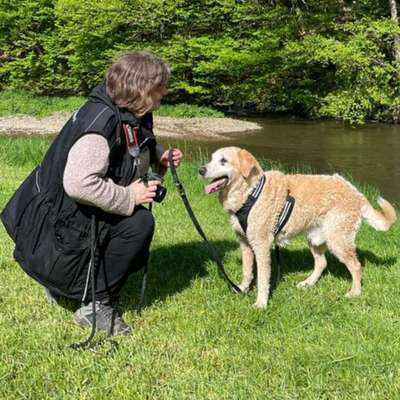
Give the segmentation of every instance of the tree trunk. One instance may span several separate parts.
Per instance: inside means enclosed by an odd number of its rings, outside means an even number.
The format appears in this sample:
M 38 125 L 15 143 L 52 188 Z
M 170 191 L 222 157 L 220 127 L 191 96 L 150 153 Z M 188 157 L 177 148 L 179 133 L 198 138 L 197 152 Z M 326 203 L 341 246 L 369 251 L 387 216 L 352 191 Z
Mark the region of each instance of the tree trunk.
M 394 39 L 394 55 L 396 63 L 400 66 L 400 36 L 399 34 L 395 34 Z M 396 0 L 389 0 L 391 16 L 392 21 L 396 23 L 398 25 L 399 23 Z

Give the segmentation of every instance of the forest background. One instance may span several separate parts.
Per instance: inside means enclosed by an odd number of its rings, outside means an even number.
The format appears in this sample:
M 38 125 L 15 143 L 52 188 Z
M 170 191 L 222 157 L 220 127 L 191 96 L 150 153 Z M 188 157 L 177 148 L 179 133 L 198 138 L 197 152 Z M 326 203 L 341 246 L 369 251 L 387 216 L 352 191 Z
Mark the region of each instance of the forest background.
M 358 123 L 368 120 L 395 122 L 400 121 L 400 32 L 396 0 L 362 0 L 358 1 L 332 0 L 242 0 L 96 0 L 0 0 L 0 90 L 27 90 L 36 94 L 57 95 L 85 95 L 101 80 L 108 65 L 121 52 L 137 49 L 149 50 L 164 58 L 171 66 L 172 74 L 167 102 L 208 105 L 230 113 L 260 114 L 282 112 L 313 118 L 327 117 Z

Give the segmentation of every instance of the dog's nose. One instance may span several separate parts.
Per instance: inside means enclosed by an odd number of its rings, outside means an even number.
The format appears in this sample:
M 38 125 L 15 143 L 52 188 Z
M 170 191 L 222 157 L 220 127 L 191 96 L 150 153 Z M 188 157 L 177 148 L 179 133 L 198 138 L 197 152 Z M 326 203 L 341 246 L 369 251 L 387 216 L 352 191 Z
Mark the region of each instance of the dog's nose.
M 203 166 L 199 168 L 199 174 L 202 176 L 204 176 L 206 172 L 206 168 L 207 167 Z

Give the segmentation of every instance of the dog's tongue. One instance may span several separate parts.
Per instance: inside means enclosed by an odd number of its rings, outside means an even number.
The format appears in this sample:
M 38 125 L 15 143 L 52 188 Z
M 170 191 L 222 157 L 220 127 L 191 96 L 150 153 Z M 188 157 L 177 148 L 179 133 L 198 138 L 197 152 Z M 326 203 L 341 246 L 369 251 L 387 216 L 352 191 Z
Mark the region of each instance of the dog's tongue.
M 225 177 L 212 181 L 210 184 L 205 187 L 205 192 L 208 194 L 210 194 L 218 191 L 225 186 L 226 181 L 227 183 L 227 178 Z

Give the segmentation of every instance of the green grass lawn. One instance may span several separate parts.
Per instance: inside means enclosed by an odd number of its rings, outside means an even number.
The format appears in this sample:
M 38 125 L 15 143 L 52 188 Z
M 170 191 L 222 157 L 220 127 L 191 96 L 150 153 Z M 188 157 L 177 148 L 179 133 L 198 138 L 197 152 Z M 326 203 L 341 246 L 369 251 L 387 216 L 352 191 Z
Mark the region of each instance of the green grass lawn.
M 308 290 L 296 289 L 296 283 L 305 278 L 312 268 L 312 257 L 303 239 L 298 239 L 282 252 L 283 264 L 282 278 L 273 293 L 268 308 L 262 311 L 254 309 L 255 291 L 248 296 L 233 295 L 227 288 L 191 223 L 172 183 L 171 177 L 167 176 L 166 182 L 169 192 L 164 202 L 154 208 L 157 225 L 152 248 L 146 306 L 141 316 L 136 313 L 141 277 L 141 273 L 132 277 L 122 292 L 120 308 L 126 321 L 135 327 L 132 336 L 118 339 L 120 350 L 109 357 L 103 353 L 70 350 L 68 345 L 87 336 L 88 332 L 72 324 L 70 309 L 47 305 L 41 287 L 25 274 L 12 258 L 13 244 L 0 226 L 0 399 L 216 399 L 353 399 L 400 399 L 400 291 L 399 244 L 400 224 L 396 223 L 389 232 L 379 233 L 364 224 L 358 236 L 358 253 L 364 268 L 363 293 L 362 298 L 349 300 L 343 297 L 352 284 L 347 269 L 332 257 L 328 258 L 329 266 L 318 285 Z M 225 212 L 221 209 L 215 196 L 208 196 L 203 193 L 203 183 L 197 173 L 198 163 L 186 161 L 179 171 L 187 193 L 203 228 L 218 249 L 229 273 L 237 283 L 240 278 L 240 253 Z M 40 157 L 51 139 L 0 139 L 0 209 Z M 376 196 L 373 189 L 367 196 Z
M 68 96 L 64 97 L 56 96 L 38 96 L 25 91 L 11 90 L 0 91 L 0 117 L 18 114 L 32 115 L 39 117 L 44 117 L 56 112 L 67 112 L 71 113 L 83 105 L 87 98 L 82 96 Z M 185 104 L 176 104 L 174 105 L 162 105 L 160 109 L 154 113 L 157 115 L 180 118 L 201 117 L 223 117 L 224 114 L 210 107 Z

